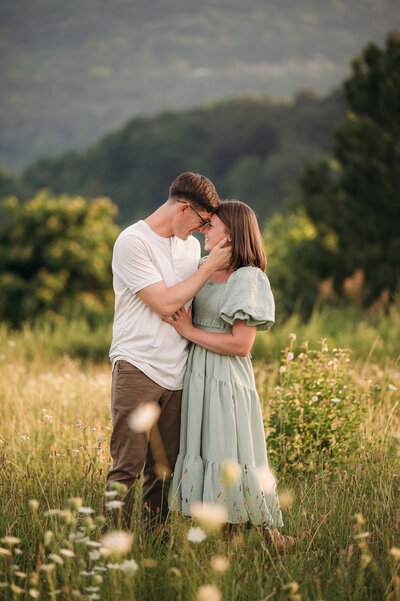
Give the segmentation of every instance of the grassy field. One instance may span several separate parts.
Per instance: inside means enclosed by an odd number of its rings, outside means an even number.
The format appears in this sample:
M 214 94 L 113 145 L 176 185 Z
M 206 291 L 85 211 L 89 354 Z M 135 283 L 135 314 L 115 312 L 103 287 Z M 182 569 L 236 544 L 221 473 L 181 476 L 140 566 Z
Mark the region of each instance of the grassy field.
M 38 335 L 27 330 L 16 335 L 2 328 L 0 343 L 0 599 L 198 600 L 202 601 L 333 600 L 340 599 L 363 600 L 400 599 L 400 368 L 383 347 L 376 362 L 369 352 L 375 337 L 361 358 L 347 356 L 325 344 L 317 355 L 308 354 L 297 329 L 297 340 L 281 339 L 281 347 L 287 346 L 280 363 L 275 353 L 257 352 L 256 378 L 265 417 L 268 446 L 277 449 L 277 440 L 292 462 L 276 473 L 285 522 L 284 532 L 296 536 L 299 543 L 294 553 L 280 555 L 265 545 L 257 529 L 242 529 L 227 541 L 217 529 L 197 544 L 188 540 L 189 529 L 200 525 L 175 515 L 170 517 L 170 535 L 162 545 L 137 513 L 130 550 L 111 553 L 101 539 L 101 503 L 109 460 L 108 447 L 111 425 L 109 405 L 110 365 L 87 362 L 55 354 Z M 312 413 L 313 428 L 299 429 L 298 415 L 306 423 L 304 416 L 314 379 L 322 401 Z M 279 419 L 271 420 L 287 402 L 300 408 L 287 430 L 279 432 Z M 354 404 L 360 410 L 358 423 L 345 419 Z M 331 419 L 334 406 L 344 407 L 338 419 Z M 289 451 L 303 448 L 306 461 L 299 454 L 289 455 Z M 327 454 L 318 449 L 322 440 L 329 446 Z M 335 448 L 335 440 L 344 440 L 343 448 Z

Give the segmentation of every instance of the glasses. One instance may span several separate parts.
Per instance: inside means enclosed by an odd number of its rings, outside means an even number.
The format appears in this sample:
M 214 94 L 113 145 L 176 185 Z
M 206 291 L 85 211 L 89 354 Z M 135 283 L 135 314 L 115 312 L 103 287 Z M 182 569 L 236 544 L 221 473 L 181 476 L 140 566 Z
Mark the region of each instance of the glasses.
M 189 204 L 190 207 L 194 212 L 200 219 L 202 223 L 202 227 L 209 226 L 211 225 L 211 220 L 209 219 L 204 219 L 190 204 L 186 201 L 181 200 L 177 200 L 176 202 L 184 204 Z

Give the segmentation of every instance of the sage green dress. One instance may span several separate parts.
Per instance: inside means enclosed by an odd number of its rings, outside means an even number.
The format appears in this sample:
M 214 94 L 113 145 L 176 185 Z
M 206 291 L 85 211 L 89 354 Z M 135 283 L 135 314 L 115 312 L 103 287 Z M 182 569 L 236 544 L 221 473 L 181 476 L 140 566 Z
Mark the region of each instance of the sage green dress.
M 282 519 L 274 480 L 271 475 L 270 485 L 265 493 L 260 483 L 259 470 L 268 470 L 268 463 L 262 414 L 250 356 L 244 357 L 218 354 L 193 343 L 190 349 L 183 390 L 181 422 L 180 447 L 169 495 L 169 508 L 190 517 L 190 504 L 199 501 L 216 504 L 224 504 L 228 511 L 228 522 L 233 523 L 249 522 L 267 527 L 282 527 Z M 274 321 L 274 301 L 267 276 L 258 268 L 248 266 L 236 270 L 226 282 L 218 283 L 208 281 L 195 297 L 193 305 L 193 324 L 198 328 L 211 332 L 230 333 L 235 319 L 246 320 L 249 326 L 256 325 L 258 330 L 268 329 Z M 242 468 L 240 480 L 230 486 L 224 485 L 223 470 L 224 462 L 235 460 Z

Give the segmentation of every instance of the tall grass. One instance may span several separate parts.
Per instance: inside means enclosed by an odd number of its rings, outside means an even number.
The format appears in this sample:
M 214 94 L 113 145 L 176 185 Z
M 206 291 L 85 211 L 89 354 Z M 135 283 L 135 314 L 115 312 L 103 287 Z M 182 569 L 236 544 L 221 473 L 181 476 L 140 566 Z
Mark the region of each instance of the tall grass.
M 119 556 L 105 556 L 98 549 L 102 529 L 101 507 L 106 473 L 110 464 L 108 449 L 111 427 L 109 405 L 110 369 L 107 364 L 84 362 L 56 352 L 55 333 L 26 329 L 15 336 L 3 328 L 0 343 L 0 453 L 1 476 L 0 509 L 0 599 L 54 599 L 149 600 L 174 599 L 275 600 L 400 599 L 400 520 L 399 495 L 400 451 L 399 371 L 397 361 L 377 362 L 353 359 L 349 365 L 351 384 L 363 399 L 365 414 L 357 436 L 359 442 L 340 463 L 327 461 L 321 469 L 282 472 L 277 474 L 286 532 L 297 537 L 298 545 L 295 553 L 279 555 L 265 544 L 259 531 L 244 528 L 228 539 L 219 531 L 209 534 L 203 542 L 196 544 L 187 539 L 188 531 L 194 524 L 178 515 L 171 515 L 169 521 L 170 534 L 162 541 L 157 533 L 152 533 L 136 509 L 131 550 Z M 268 426 L 269 403 L 277 389 L 285 385 L 277 359 L 258 363 L 256 377 Z M 281 338 L 281 349 L 289 343 L 277 329 L 269 338 Z M 292 320 L 286 330 L 297 330 L 297 345 L 301 343 L 299 329 Z M 215 556 L 227 558 L 227 568 L 215 561 Z M 373 387 L 375 395 L 362 395 Z M 280 349 L 276 348 L 269 356 L 276 357 Z M 323 369 L 334 369 L 326 362 Z

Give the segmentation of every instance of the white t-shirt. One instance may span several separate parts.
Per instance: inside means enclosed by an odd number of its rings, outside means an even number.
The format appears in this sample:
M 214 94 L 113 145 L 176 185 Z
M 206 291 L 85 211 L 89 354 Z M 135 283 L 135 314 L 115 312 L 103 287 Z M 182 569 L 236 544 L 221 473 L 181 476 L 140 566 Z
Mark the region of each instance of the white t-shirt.
M 125 360 L 134 365 L 160 386 L 170 390 L 178 390 L 182 388 L 188 350 L 188 342 L 176 332 L 174 328 L 166 323 L 137 296 L 137 292 L 148 286 L 163 280 L 168 288 L 190 277 L 197 269 L 200 256 L 200 243 L 191 235 L 185 241 L 176 237 L 168 238 L 162 237 L 153 232 L 145 221 L 140 221 L 125 229 L 118 237 L 114 246 L 112 265 L 115 300 L 115 309 L 113 329 L 113 338 L 110 350 L 110 356 L 113 366 L 117 360 Z

